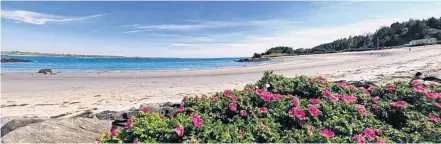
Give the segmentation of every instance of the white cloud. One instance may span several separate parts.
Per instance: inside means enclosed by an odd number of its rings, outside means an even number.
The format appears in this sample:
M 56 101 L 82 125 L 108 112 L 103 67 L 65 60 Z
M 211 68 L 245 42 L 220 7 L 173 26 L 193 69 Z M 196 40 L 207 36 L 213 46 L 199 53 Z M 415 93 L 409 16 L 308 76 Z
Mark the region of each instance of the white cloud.
M 224 28 L 229 27 L 250 26 L 255 26 L 276 25 L 285 25 L 303 23 L 301 22 L 291 21 L 281 20 L 272 19 L 268 20 L 263 20 L 241 21 L 195 21 L 193 20 L 188 22 L 196 23 L 194 24 L 174 24 L 152 25 L 142 25 L 138 24 L 126 25 L 123 27 L 130 27 L 133 29 L 126 32 L 124 33 L 131 33 L 147 31 L 164 31 L 162 30 L 171 31 L 187 31 L 196 30 L 207 29 Z
M 17 23 L 23 22 L 26 23 L 32 24 L 43 25 L 47 23 L 48 22 L 59 22 L 78 21 L 93 18 L 101 16 L 103 16 L 99 14 L 97 15 L 84 16 L 80 17 L 71 17 L 54 15 L 46 14 L 36 12 L 17 10 L 12 10 L 14 11 L 6 10 L 2 10 L 1 13 L 1 17 L 5 19 L 13 20 Z

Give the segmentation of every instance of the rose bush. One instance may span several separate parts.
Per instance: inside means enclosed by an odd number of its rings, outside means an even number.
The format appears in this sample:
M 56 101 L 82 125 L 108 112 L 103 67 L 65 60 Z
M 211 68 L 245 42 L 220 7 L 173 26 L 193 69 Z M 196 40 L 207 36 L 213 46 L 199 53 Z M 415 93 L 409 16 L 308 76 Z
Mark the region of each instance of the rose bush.
M 440 119 L 441 107 L 441 86 L 425 86 L 417 84 L 409 84 L 405 82 L 397 82 L 378 87 L 360 88 L 344 83 L 338 83 L 330 82 L 321 77 L 314 77 L 300 76 L 293 78 L 288 78 L 281 75 L 276 75 L 271 72 L 265 72 L 264 76 L 255 85 L 249 84 L 242 90 L 226 90 L 209 97 L 185 97 L 178 111 L 174 112 L 171 117 L 162 117 L 157 113 L 144 110 L 134 117 L 126 127 L 117 131 L 103 134 L 98 141 L 102 143 L 162 142 L 167 143 L 231 143 L 254 142 L 262 143 L 267 142 L 298 142 L 305 143 L 330 142 L 341 143 L 345 142 L 352 143 L 369 143 L 410 142 L 414 143 L 425 142 L 441 143 L 441 124 Z

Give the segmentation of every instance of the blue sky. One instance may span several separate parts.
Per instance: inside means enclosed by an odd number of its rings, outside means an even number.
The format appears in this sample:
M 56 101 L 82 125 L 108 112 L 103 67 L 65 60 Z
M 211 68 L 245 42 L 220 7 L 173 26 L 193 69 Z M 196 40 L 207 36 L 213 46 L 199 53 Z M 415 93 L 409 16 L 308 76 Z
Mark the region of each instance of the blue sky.
M 361 34 L 374 31 L 381 26 L 388 25 L 396 21 L 404 21 L 410 18 L 418 19 L 441 16 L 441 2 L 332 2 L 319 1 L 305 2 L 19 2 L 3 1 L 1 5 L 1 29 L 1 41 L 2 51 L 12 51 L 10 50 L 41 52 L 132 56 L 161 57 L 235 57 L 250 56 L 255 52 L 262 52 L 269 48 L 276 46 L 290 46 L 296 48 L 307 48 L 343 37 Z

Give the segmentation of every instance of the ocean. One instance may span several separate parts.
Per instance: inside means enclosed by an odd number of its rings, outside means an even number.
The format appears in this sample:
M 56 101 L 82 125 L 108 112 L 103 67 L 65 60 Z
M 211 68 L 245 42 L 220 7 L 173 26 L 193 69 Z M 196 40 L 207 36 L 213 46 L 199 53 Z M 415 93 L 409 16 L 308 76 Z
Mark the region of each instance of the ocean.
M 56 72 L 66 72 L 85 71 L 89 72 L 116 71 L 147 71 L 170 70 L 207 69 L 233 67 L 239 67 L 261 65 L 271 63 L 270 61 L 264 62 L 233 62 L 241 58 L 90 58 L 68 57 L 57 57 L 35 56 L 1 56 L 4 58 L 15 58 L 25 60 L 30 60 L 34 62 L 6 63 L 1 63 L 1 72 L 36 72 L 41 69 L 49 68 Z

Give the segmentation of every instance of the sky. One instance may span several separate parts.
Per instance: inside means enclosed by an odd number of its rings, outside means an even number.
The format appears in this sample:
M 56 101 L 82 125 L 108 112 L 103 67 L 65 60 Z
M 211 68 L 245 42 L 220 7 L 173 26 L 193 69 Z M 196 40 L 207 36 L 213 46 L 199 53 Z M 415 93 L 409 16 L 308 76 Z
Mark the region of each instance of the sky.
M 321 1 L 299 2 L 167 2 L 115 2 L 107 1 L 87 2 L 83 1 L 71 2 L 24 2 L 2 1 L 1 6 L 1 51 L 16 51 L 104 55 L 155 57 L 207 58 L 220 57 L 240 57 L 251 56 L 255 52 L 263 52 L 271 47 L 282 46 L 289 46 L 295 48 L 308 48 L 340 38 L 373 32 L 380 27 L 389 25 L 394 22 L 412 19 L 426 19 L 430 17 L 441 17 L 441 2 L 433 1 L 423 2 L 413 1 L 390 1 L 386 2 L 376 1 L 339 1 L 333 2 Z

